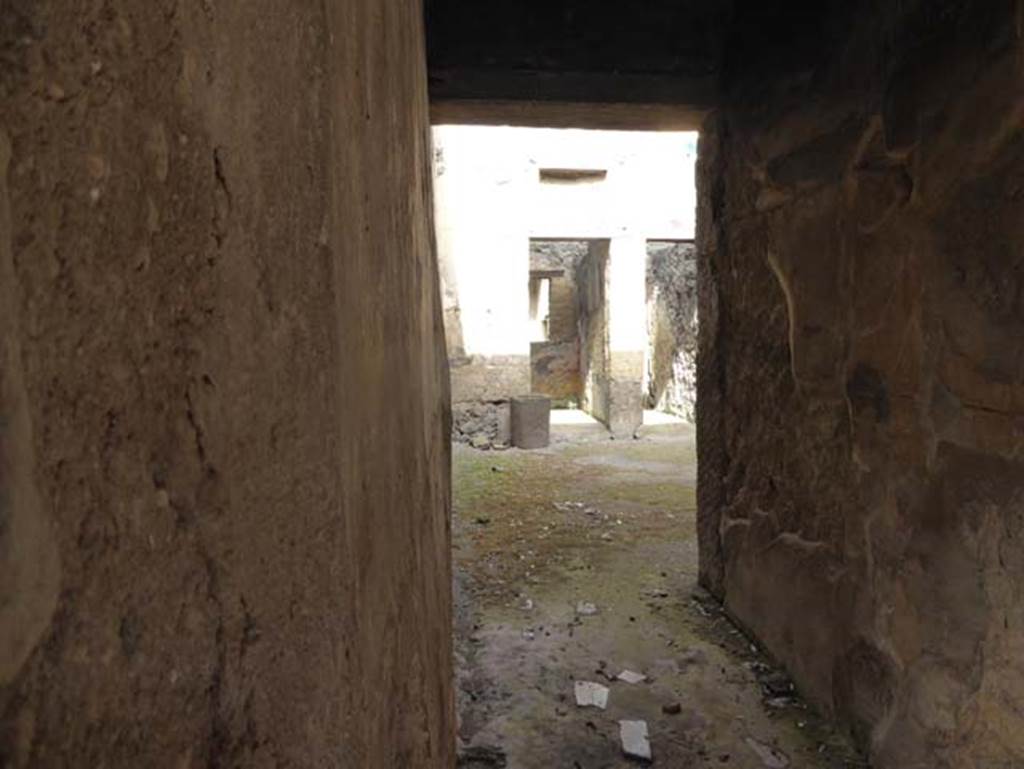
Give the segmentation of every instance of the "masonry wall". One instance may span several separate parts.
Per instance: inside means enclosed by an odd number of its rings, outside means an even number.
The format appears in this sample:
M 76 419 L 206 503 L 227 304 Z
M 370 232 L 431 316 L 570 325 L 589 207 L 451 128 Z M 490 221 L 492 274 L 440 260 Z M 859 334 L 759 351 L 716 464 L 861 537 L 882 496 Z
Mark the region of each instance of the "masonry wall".
M 570 274 L 564 277 L 556 277 L 551 280 L 550 297 L 551 314 L 550 318 L 551 338 L 563 341 L 574 337 L 578 322 L 576 315 L 576 287 L 574 274 Z
M 530 270 L 562 270 L 562 275 L 550 277 L 548 340 L 531 342 L 531 392 L 550 396 L 556 406 L 578 405 L 581 390 L 578 309 L 578 288 L 576 280 L 576 269 L 589 252 L 589 243 L 585 241 L 534 241 L 530 242 Z
M 596 418 L 606 422 L 609 417 L 610 397 L 610 385 L 607 305 L 606 300 L 609 258 L 607 241 L 594 241 L 590 243 L 587 257 L 582 260 L 577 271 L 579 339 L 580 351 L 581 407 Z
M 360 0 L 299 6 L 265 1 L 93 3 L 5 2 L 0 30 L 0 667 L 0 763 L 6 767 L 128 766 L 151 767 L 450 767 L 453 763 L 449 603 L 447 389 L 438 284 L 432 249 L 428 127 L 420 3 Z
M 700 203 L 699 517 L 702 582 L 789 667 L 802 691 L 853 726 L 879 769 L 1008 769 L 1024 763 L 1024 439 L 1024 92 L 1021 3 L 1006 0 L 821 5 L 813 48 L 773 52 L 768 30 L 750 28 L 733 55 L 770 62 L 759 69 L 734 61 L 728 103 L 701 134 Z
M 552 241 L 530 240 L 530 270 L 562 270 L 563 274 L 558 277 L 552 277 L 550 285 L 550 313 L 549 338 L 554 341 L 563 341 L 577 337 L 578 332 L 577 321 L 577 297 L 576 270 L 589 251 L 589 241 Z
M 696 399 L 697 309 L 697 265 L 695 244 L 691 241 L 652 241 L 647 243 L 647 311 L 648 345 L 645 358 L 645 407 L 674 414 L 692 423 L 695 419 Z

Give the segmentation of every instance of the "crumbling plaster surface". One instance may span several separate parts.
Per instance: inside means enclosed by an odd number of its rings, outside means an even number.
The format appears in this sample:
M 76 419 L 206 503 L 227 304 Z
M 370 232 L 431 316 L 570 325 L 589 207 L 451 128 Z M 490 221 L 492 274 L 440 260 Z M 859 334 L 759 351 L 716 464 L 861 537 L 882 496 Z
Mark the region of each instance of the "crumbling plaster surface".
M 692 423 L 695 419 L 696 407 L 697 297 L 697 265 L 695 244 L 691 241 L 653 241 L 647 243 L 647 306 L 648 348 L 645 360 L 645 407 L 672 413 Z
M 89 5 L 15 0 L 4 5 L 0 36 L 0 414 L 0 763 L 5 766 L 448 767 L 453 764 L 449 586 L 447 377 L 431 228 L 429 144 L 420 4 L 361 0 L 306 6 L 266 2 L 122 2 Z
M 589 251 L 589 241 L 556 241 L 530 240 L 530 270 L 562 271 L 562 275 L 551 278 L 550 293 L 550 318 L 548 338 L 552 341 L 565 341 L 575 338 L 578 333 L 576 311 L 576 270 Z
M 804 72 L 742 76 L 732 84 L 729 104 L 704 128 L 698 172 L 700 192 L 699 526 L 702 579 L 790 670 L 805 694 L 847 720 L 870 748 L 877 769 L 1007 769 L 1024 765 L 1024 268 L 1024 56 L 1021 44 L 1022 4 L 1011 0 L 948 3 L 880 4 L 829 18 L 834 35 L 820 46 L 829 54 Z
M 606 300 L 607 284 L 608 243 L 595 241 L 590 244 L 588 255 L 581 262 L 577 270 L 578 300 L 577 315 L 579 326 L 581 397 L 581 405 L 584 410 L 607 424 L 609 418 L 610 396 L 607 304 Z
M 531 341 L 531 392 L 547 395 L 553 399 L 553 406 L 576 405 L 579 401 L 581 392 L 579 334 L 577 313 L 578 305 L 577 267 L 588 254 L 590 244 L 586 241 L 551 241 L 530 240 L 530 270 L 561 271 L 561 275 L 549 277 L 550 295 L 547 341 Z

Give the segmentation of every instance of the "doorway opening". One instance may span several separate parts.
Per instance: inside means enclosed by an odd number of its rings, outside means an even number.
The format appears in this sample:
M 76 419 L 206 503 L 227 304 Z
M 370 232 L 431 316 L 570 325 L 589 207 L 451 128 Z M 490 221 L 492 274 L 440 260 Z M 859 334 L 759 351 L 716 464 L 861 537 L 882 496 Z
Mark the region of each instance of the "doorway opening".
M 530 392 L 549 397 L 554 411 L 578 409 L 584 404 L 589 403 L 585 386 L 593 357 L 589 354 L 592 319 L 603 305 L 603 288 L 598 284 L 590 285 L 587 278 L 607 260 L 608 239 L 581 240 L 529 239 L 530 286 L 530 308 L 535 332 L 530 344 Z M 534 316 L 535 310 L 541 303 L 544 311 Z M 541 298 L 535 302 L 535 289 Z
M 436 228 L 450 366 L 453 420 L 453 522 L 458 705 L 465 766 L 604 767 L 624 765 L 619 721 L 643 722 L 647 744 L 664 764 L 756 766 L 756 757 L 818 749 L 803 742 L 799 728 L 779 731 L 775 718 L 809 719 L 789 690 L 777 692 L 776 709 L 768 709 L 758 675 L 788 685 L 722 614 L 716 603 L 697 589 L 696 450 L 697 255 L 695 245 L 695 132 L 601 131 L 446 125 L 434 128 Z M 527 450 L 515 446 L 520 395 L 535 419 L 537 398 L 547 398 L 546 446 Z M 731 728 L 739 718 L 748 729 Z

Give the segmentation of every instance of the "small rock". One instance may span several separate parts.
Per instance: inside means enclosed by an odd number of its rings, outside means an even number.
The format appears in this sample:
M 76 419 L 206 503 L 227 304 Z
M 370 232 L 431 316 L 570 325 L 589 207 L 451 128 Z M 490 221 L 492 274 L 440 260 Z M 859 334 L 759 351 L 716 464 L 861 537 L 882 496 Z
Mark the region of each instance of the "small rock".
M 681 713 L 681 703 L 677 702 L 673 702 L 671 703 L 667 703 L 662 706 L 662 712 L 669 715 L 676 715 Z
M 574 682 L 574 693 L 577 706 L 582 707 L 594 707 L 604 710 L 607 705 L 609 692 L 609 688 L 594 682 L 580 681 Z
M 576 608 L 576 614 L 580 616 L 592 616 L 599 613 L 599 609 L 594 603 L 583 601 L 577 603 Z
M 619 720 L 620 736 L 623 752 L 627 757 L 649 762 L 653 759 L 648 734 L 648 729 L 646 721 L 640 720 Z
M 647 680 L 647 675 L 630 670 L 624 670 L 616 677 L 621 681 L 631 684 L 637 684 Z
M 482 433 L 477 433 L 471 437 L 470 444 L 475 448 L 482 449 L 490 447 L 491 443 L 490 437 Z

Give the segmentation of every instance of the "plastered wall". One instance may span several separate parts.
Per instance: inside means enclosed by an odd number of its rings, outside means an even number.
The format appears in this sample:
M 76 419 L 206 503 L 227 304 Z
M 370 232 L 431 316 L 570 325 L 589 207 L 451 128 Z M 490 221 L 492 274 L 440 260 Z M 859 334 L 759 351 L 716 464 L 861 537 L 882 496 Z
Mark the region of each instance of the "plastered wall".
M 4 4 L 0 33 L 0 645 L 0 764 L 6 767 L 449 767 L 453 764 L 448 543 L 448 390 L 438 283 L 432 247 L 429 137 L 420 3 L 350 0 L 311 6 L 265 2 L 116 2 L 95 4 L 15 1 Z
M 581 261 L 576 274 L 578 290 L 577 294 L 580 355 L 580 373 L 582 388 L 581 407 L 597 418 L 607 422 L 610 408 L 609 355 L 609 337 L 606 296 L 607 292 L 609 250 L 607 241 L 592 241 L 589 245 L 587 256 Z
M 644 392 L 645 406 L 677 415 L 692 423 L 695 417 L 696 403 L 697 299 L 696 266 L 696 249 L 692 241 L 656 242 L 647 243 L 647 272 L 646 276 L 648 347 L 645 359 Z
M 874 3 L 855 9 L 829 5 L 813 54 L 793 68 L 735 70 L 727 104 L 702 132 L 699 163 L 700 337 L 698 377 L 699 516 L 702 582 L 790 669 L 804 694 L 848 723 L 881 769 L 1007 769 L 1024 765 L 1024 539 L 1024 159 L 1024 73 L 1019 2 Z

